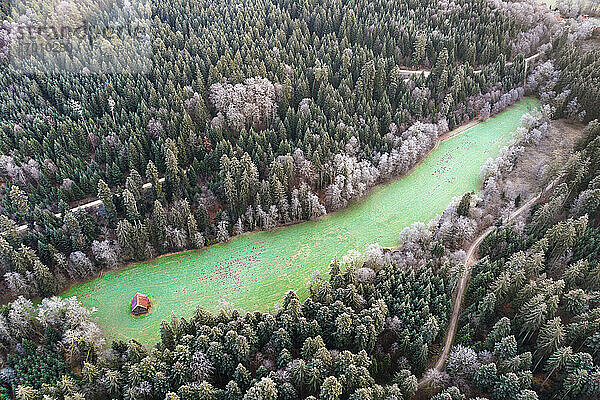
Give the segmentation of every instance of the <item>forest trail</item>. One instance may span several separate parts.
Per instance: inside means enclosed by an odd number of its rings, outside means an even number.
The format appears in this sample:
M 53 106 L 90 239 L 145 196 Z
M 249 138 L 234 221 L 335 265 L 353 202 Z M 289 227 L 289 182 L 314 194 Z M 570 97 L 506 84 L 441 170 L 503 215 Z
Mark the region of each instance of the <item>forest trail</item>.
M 529 62 L 533 61 L 539 57 L 542 53 L 540 52 L 537 53 L 524 59 L 525 63 L 526 63 L 526 67 L 525 71 L 527 71 Z M 511 62 L 509 62 L 505 63 L 505 67 L 513 64 L 512 60 Z M 480 69 L 478 70 L 474 70 L 474 73 L 480 73 L 483 71 Z
M 409 76 L 422 74 L 426 77 L 430 76 L 431 70 L 426 69 L 416 70 L 403 69 L 399 71 L 402 75 L 409 75 Z M 524 59 L 526 66 L 526 70 L 527 72 L 529 62 L 533 61 L 539 57 L 543 53 L 539 52 Z M 483 69 L 474 70 L 474 73 L 481 73 Z M 510 62 L 505 63 L 505 66 L 509 66 L 513 64 L 511 60 Z M 405 78 L 405 82 L 406 81 L 411 78 Z
M 467 285 L 470 279 L 472 267 L 479 259 L 475 256 L 478 248 L 481 243 L 496 227 L 493 225 L 479 235 L 469 248 L 466 256 L 464 269 L 456 290 L 453 310 L 447 331 L 443 349 L 433 369 L 441 372 L 452 347 L 463 300 Z M 556 181 L 553 181 L 535 196 L 529 200 L 519 208 L 510 214 L 506 222 L 510 222 L 540 199 L 540 197 L 553 187 Z M 428 383 L 428 379 L 422 377 L 418 382 L 418 392 Z
M 102 200 L 98 199 L 76 206 L 69 210 L 74 213 L 74 212 L 91 208 L 97 208 L 102 204 Z M 17 232 L 21 232 L 27 229 L 29 225 L 25 224 L 17 227 Z M 152 183 L 149 182 L 142 185 L 142 189 L 145 190 L 152 188 Z M 62 217 L 62 213 L 54 213 L 55 217 L 60 218 Z M 163 183 L 165 181 L 165 177 L 159 179 L 159 183 Z

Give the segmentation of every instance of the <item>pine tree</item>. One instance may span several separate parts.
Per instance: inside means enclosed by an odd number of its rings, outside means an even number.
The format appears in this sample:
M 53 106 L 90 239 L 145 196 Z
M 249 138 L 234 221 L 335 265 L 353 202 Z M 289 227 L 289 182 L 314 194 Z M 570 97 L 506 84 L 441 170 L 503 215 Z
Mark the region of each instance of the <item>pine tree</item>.
M 152 220 L 153 224 L 156 243 L 155 243 L 159 248 L 163 248 L 166 242 L 166 238 L 167 218 L 166 213 L 160 201 L 155 200 L 153 209 Z
M 101 178 L 98 183 L 98 197 L 103 203 L 108 216 L 109 220 L 114 220 L 116 217 L 116 210 L 115 206 L 113 202 L 113 195 L 108 186 Z
M 422 63 L 425 55 L 425 50 L 427 42 L 427 37 L 424 33 L 419 33 L 416 37 L 414 44 L 414 56 L 412 59 L 415 65 Z
M 10 197 L 11 201 L 14 205 L 16 210 L 20 215 L 25 216 L 29 213 L 29 204 L 27 194 L 17 186 L 13 185 L 10 190 Z
M 141 177 L 137 170 L 132 169 L 129 176 L 127 177 L 125 185 L 126 189 L 133 195 L 135 200 L 139 202 L 143 197 L 143 182 Z
M 125 206 L 126 212 L 128 219 L 132 220 L 136 220 L 140 218 L 140 215 L 137 208 L 137 204 L 134 195 L 127 189 L 125 189 L 122 194 L 123 200 Z
M 162 199 L 162 184 L 160 181 L 158 171 L 156 167 L 152 161 L 149 161 L 147 167 L 146 172 L 146 176 L 152 186 L 152 190 L 154 194 L 155 199 Z
M 167 148 L 165 155 L 166 164 L 165 185 L 165 194 L 168 200 L 172 200 L 175 196 L 181 193 L 180 180 L 179 169 L 177 157 L 171 148 Z
M 467 193 L 465 194 L 464 194 L 457 208 L 457 213 L 460 217 L 461 216 L 467 217 L 469 214 L 470 205 L 472 194 L 473 193 Z
M 538 335 L 536 352 L 540 351 L 540 356 L 541 358 L 555 352 L 563 343 L 565 336 L 562 323 L 559 317 L 556 317 L 551 320 L 547 321 L 541 328 Z

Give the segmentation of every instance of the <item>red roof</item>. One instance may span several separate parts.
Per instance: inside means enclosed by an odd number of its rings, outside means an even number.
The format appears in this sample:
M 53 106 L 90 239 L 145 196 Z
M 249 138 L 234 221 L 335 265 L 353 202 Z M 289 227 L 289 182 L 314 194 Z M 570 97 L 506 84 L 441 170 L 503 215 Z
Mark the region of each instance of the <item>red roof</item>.
M 136 308 L 140 307 L 143 309 L 147 310 L 149 306 L 149 300 L 147 296 L 140 293 L 136 293 L 132 300 L 132 311 L 135 311 Z

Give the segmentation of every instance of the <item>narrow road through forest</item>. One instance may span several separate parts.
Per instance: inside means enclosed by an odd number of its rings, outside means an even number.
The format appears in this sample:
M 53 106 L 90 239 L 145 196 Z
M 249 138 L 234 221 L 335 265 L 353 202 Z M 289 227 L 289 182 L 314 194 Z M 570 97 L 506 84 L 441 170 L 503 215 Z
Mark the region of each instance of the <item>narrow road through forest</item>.
M 472 267 L 478 260 L 475 255 L 481 241 L 497 228 L 493 225 L 479 235 L 470 246 L 466 255 L 464 269 L 455 292 L 453 310 L 447 331 L 443 349 L 433 369 L 438 371 L 442 371 L 453 344 L 461 309 L 463 298 L 471 275 Z M 556 183 L 553 181 L 544 188 L 540 193 L 529 200 L 519 208 L 510 214 L 506 222 L 510 222 L 526 210 L 532 205 Z M 426 377 L 422 377 L 418 382 L 418 390 L 422 390 L 429 381 Z
M 70 209 L 71 212 L 74 212 L 90 208 L 98 207 L 102 204 L 102 200 L 97 199 L 92 201 L 76 206 Z M 17 232 L 21 232 L 27 229 L 29 225 L 25 224 L 17 227 Z M 142 185 L 142 189 L 145 190 L 152 188 L 152 183 L 149 182 Z M 54 215 L 58 218 L 62 217 L 62 213 L 55 213 Z M 165 177 L 159 179 L 159 183 L 163 183 L 165 181 Z
M 427 78 L 432 71 L 427 69 L 415 70 L 401 69 L 399 72 L 403 75 L 418 75 L 423 74 Z M 529 62 L 533 61 L 539 57 L 543 53 L 539 52 L 524 59 L 526 65 L 525 70 L 527 72 Z M 482 73 L 482 69 L 472 71 L 476 74 Z M 505 66 L 509 66 L 514 63 L 511 61 L 505 63 Z M 405 78 L 405 81 L 409 79 L 410 78 Z

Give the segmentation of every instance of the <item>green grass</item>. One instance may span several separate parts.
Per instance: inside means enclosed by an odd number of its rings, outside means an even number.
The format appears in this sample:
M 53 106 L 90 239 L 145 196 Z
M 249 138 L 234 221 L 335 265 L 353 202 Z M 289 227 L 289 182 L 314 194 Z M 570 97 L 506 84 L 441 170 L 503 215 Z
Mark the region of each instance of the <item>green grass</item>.
M 202 250 L 177 254 L 134 265 L 71 288 L 63 296 L 77 296 L 85 306 L 98 308 L 97 317 L 107 337 L 111 339 L 134 339 L 147 344 L 158 341 L 160 321 L 170 318 L 172 312 L 179 316 L 190 317 L 198 304 L 212 311 L 218 310 L 220 302 L 225 301 L 242 310 L 267 310 L 282 299 L 288 290 L 296 290 L 302 298 L 307 297 L 307 283 L 317 270 L 326 275 L 329 263 L 335 256 L 341 257 L 351 249 L 364 250 L 368 244 L 376 242 L 385 247 L 394 246 L 402 229 L 416 221 L 427 221 L 444 210 L 452 198 L 479 188 L 479 169 L 488 157 L 496 156 L 500 148 L 510 143 L 521 116 L 539 103 L 533 99 L 526 99 L 507 111 L 443 143 L 418 167 L 408 176 L 376 189 L 365 200 L 315 222 L 307 222 L 286 227 L 270 232 L 256 232 L 233 238 L 228 244 L 218 244 Z M 153 302 L 152 311 L 148 316 L 132 317 L 130 310 L 130 300 L 137 291 L 150 295 Z

